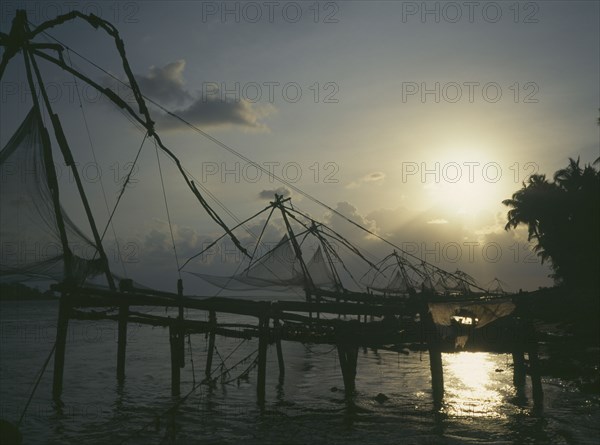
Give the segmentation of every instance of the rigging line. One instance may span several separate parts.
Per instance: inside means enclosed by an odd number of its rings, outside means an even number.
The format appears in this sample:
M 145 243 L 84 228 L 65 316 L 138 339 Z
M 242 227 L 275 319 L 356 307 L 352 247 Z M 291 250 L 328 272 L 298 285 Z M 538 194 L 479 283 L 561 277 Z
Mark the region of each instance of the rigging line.
M 200 187 L 206 195 L 207 195 L 225 212 L 239 225 L 235 227 L 243 227 L 246 232 L 255 239 L 257 238 L 256 234 L 246 227 L 244 223 L 241 223 L 239 218 L 221 201 L 207 188 L 200 183 L 184 166 L 183 168 L 184 172 L 193 180 L 195 185 Z
M 130 181 L 132 175 L 134 171 L 134 168 L 137 162 L 145 142 L 148 136 L 148 132 L 146 132 L 137 153 L 130 170 L 126 177 L 114 207 L 110 215 L 109 219 L 101 237 L 101 241 L 103 240 L 105 235 L 112 220 L 126 188 Z
M 45 372 L 47 366 L 56 349 L 56 340 L 49 354 L 42 367 L 39 375 L 36 381 L 33 389 L 26 403 L 22 413 L 17 423 L 17 428 L 21 425 L 28 408 L 31 402 L 39 384 Z
M 216 243 L 228 235 L 225 233 L 219 237 L 215 240 L 207 247 L 200 252 L 194 255 L 187 260 L 185 262 L 181 267 L 182 270 L 191 260 L 201 255 L 209 249 L 213 247 Z M 232 231 L 238 228 L 242 225 L 258 216 L 270 208 L 272 206 L 268 206 L 263 209 L 252 216 L 243 221 L 239 224 L 231 229 Z
M 79 104 L 90 147 L 95 165 L 99 165 L 96 154 L 94 145 L 92 140 L 87 118 L 84 110 L 78 83 L 76 77 L 72 75 Z M 115 243 L 117 250 L 118 259 L 121 264 L 123 272 L 126 278 L 128 275 L 127 270 L 121 254 L 120 246 L 114 225 L 111 221 L 111 228 L 115 239 Z M 110 210 L 102 177 L 100 174 L 100 185 L 106 209 L 108 215 L 110 215 Z M 67 50 L 67 59 L 70 66 L 73 67 L 69 50 Z
M 155 140 L 155 148 L 158 166 L 162 189 L 164 201 L 169 227 L 173 248 L 177 269 L 178 277 L 181 279 L 180 267 L 179 262 L 173 230 L 170 214 L 164 181 L 159 155 L 158 146 Z
M 271 217 L 272 217 L 274 210 L 275 212 L 275 207 L 271 205 L 271 210 L 263 226 L 254 249 L 251 256 L 252 258 L 253 259 L 257 251 L 258 247 L 261 242 L 263 236 Z M 249 266 L 248 264 L 248 270 L 254 262 L 251 259 Z
M 123 444 L 127 442 L 144 431 L 150 426 L 155 425 L 156 419 L 158 419 L 172 413 L 177 408 L 181 405 L 200 387 L 211 383 L 213 379 L 209 377 L 210 378 L 205 378 L 200 382 L 193 386 L 191 390 L 186 395 L 182 397 L 166 410 L 155 416 L 153 420 L 150 421 L 137 430 L 130 434 L 118 443 Z M 257 349 L 246 356 L 213 380 L 216 380 L 227 372 L 233 369 L 243 363 L 253 355 L 257 353 L 259 349 Z M 218 369 L 217 368 L 211 372 L 210 377 Z
M 80 73 L 74 73 L 99 91 L 103 93 L 116 104 L 126 110 L 147 129 L 148 136 L 154 138 L 160 148 L 174 160 L 185 182 L 207 213 L 223 230 L 227 232 L 236 246 L 244 255 L 249 256 L 246 250 L 216 212 L 209 206 L 204 197 L 198 190 L 194 182 L 190 180 L 179 160 L 174 153 L 165 146 L 154 128 L 154 123 L 151 119 L 144 99 L 140 91 L 125 54 L 124 44 L 115 28 L 107 22 L 93 15 L 87 16 L 76 11 L 62 16 L 44 23 L 35 29 L 34 36 L 48 28 L 72 19 L 81 18 L 95 27 L 101 26 L 109 35 L 113 37 L 123 65 L 124 70 L 130 83 L 129 88 L 133 91 L 141 117 L 121 98 L 108 88 L 103 88 L 93 81 Z M 61 60 L 53 58 L 42 52 L 34 51 L 40 56 L 56 64 L 64 70 L 72 70 Z M 98 68 L 98 66 L 82 56 L 74 50 L 71 51 Z M 127 85 L 105 70 L 101 70 L 111 77 L 118 80 L 121 84 Z M 58 42 L 54 37 L 50 37 Z
M 144 95 L 137 89 L 126 83 L 76 51 L 71 49 L 72 52 L 123 85 L 131 89 L 134 93 L 157 107 L 170 116 L 178 120 L 217 145 L 239 158 L 254 166 L 262 172 L 284 184 L 293 190 L 315 203 L 332 212 L 351 224 L 389 245 L 399 250 L 405 254 L 419 261 L 424 261 L 423 259 L 403 249 L 397 245 L 348 217 L 317 198 L 299 188 L 290 182 L 282 178 L 248 158 L 244 155 L 198 127 L 183 118 L 172 112 L 152 99 Z M 40 31 L 68 49 L 69 47 L 50 35 L 45 31 Z M 433 268 L 437 270 L 444 271 L 439 267 L 427 262 Z M 465 281 L 463 278 L 450 274 L 461 282 Z M 475 287 L 485 292 L 485 289 L 475 285 Z

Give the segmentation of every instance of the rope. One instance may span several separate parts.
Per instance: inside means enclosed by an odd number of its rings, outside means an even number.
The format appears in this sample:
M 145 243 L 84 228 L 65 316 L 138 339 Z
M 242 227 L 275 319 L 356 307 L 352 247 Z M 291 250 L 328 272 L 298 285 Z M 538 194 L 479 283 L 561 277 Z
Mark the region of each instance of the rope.
M 197 389 L 203 385 L 207 385 L 212 381 L 218 379 L 239 365 L 258 352 L 258 348 L 256 350 L 249 354 L 218 376 L 213 379 L 212 375 L 216 370 L 212 371 L 209 377 L 204 379 L 200 382 L 192 387 L 192 388 L 186 395 L 182 397 L 170 407 L 161 413 L 157 415 L 153 419 L 118 443 L 123 444 L 137 436 L 151 426 L 156 425 L 159 419 L 173 413 L 175 409 L 185 402 Z
M 79 104 L 90 147 L 95 165 L 99 165 L 96 154 L 94 145 L 92 140 L 87 118 L 83 106 L 76 76 L 72 74 L 73 81 L 75 85 Z M 128 276 L 125 264 L 122 257 L 120 246 L 114 225 L 111 221 L 110 225 L 115 239 L 115 243 L 117 250 L 117 254 L 122 267 L 123 273 L 126 278 Z M 107 213 L 107 215 L 110 215 L 110 210 L 102 177 L 102 175 L 100 175 L 99 181 Z M 70 51 L 67 48 L 67 59 L 70 66 L 73 67 L 70 55 Z
M 39 384 L 45 372 L 47 366 L 56 349 L 56 340 L 47 358 L 42 367 L 38 377 L 36 381 L 32 391 L 29 397 L 17 424 L 17 428 L 21 425 L 28 408 L 31 402 Z
M 158 149 L 158 147 L 155 140 L 155 147 L 158 166 L 162 189 L 163 196 L 171 238 L 174 253 L 177 269 L 178 276 L 181 280 L 181 275 L 179 262 L 173 230 L 170 214 L 166 192 L 164 182 Z
M 130 179 L 134 171 L 134 168 L 137 162 L 141 152 L 146 139 L 148 137 L 148 133 L 146 132 L 137 153 L 132 165 L 131 169 L 127 175 L 116 202 L 114 207 L 110 215 L 109 219 L 101 237 L 101 241 L 103 240 L 108 228 L 111 223 L 118 206 L 124 193 L 126 188 L 130 181 Z

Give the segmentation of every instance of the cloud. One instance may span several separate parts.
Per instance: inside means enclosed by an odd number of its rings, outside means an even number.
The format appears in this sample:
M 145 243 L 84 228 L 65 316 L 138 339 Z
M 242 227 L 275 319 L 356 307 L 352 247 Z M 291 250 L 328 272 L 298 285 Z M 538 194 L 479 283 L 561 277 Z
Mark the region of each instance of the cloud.
M 358 209 L 353 205 L 345 201 L 343 202 L 338 202 L 335 209 L 338 213 L 328 212 L 324 218 L 324 223 L 337 232 L 348 238 L 348 239 L 359 240 L 373 237 L 362 230 L 351 224 L 338 214 L 339 213 L 372 232 L 377 233 L 377 228 L 375 222 L 359 213 Z
M 150 67 L 149 75 L 136 75 L 136 79 L 143 94 L 146 94 L 162 103 L 173 104 L 171 103 L 181 104 L 192 99 L 191 94 L 185 90 L 185 83 L 183 77 L 183 73 L 186 63 L 184 59 L 169 63 L 163 67 Z
M 219 127 L 233 125 L 244 127 L 251 130 L 264 131 L 268 131 L 268 126 L 262 121 L 274 112 L 274 107 L 270 105 L 256 105 L 251 103 L 244 99 L 236 100 L 231 100 L 209 97 L 199 97 L 187 107 L 174 110 L 173 113 L 179 116 L 188 122 L 196 126 L 203 127 Z M 159 128 L 170 130 L 184 128 L 188 128 L 185 124 L 178 120 L 166 115 L 161 115 L 157 120 Z
M 448 224 L 448 222 L 446 219 L 440 218 L 436 218 L 438 219 L 434 219 L 427 221 L 427 224 Z
M 252 103 L 241 97 L 232 97 L 223 95 L 218 87 L 214 87 L 208 92 L 193 92 L 187 89 L 184 74 L 186 61 L 182 59 L 167 64 L 161 67 L 152 66 L 147 74 L 135 74 L 142 93 L 163 105 L 170 108 L 173 113 L 191 124 L 200 127 L 213 127 L 236 126 L 255 131 L 268 131 L 268 127 L 263 120 L 276 111 L 272 104 L 260 104 Z M 155 121 L 159 130 L 174 130 L 188 128 L 183 122 L 167 114 L 154 112 L 152 116 Z M 119 92 L 119 87 L 113 80 L 107 80 L 109 86 Z M 131 103 L 133 98 L 130 93 L 126 100 Z
M 360 187 L 363 183 L 374 183 L 378 185 L 381 185 L 386 176 L 384 172 L 378 171 L 367 174 L 357 180 L 350 183 L 345 187 L 351 189 Z
M 281 186 L 276 189 L 267 190 L 267 189 L 261 191 L 258 195 L 260 199 L 265 199 L 270 200 L 274 199 L 274 195 L 277 194 L 283 196 L 284 198 L 289 197 L 292 195 L 291 191 L 285 187 Z

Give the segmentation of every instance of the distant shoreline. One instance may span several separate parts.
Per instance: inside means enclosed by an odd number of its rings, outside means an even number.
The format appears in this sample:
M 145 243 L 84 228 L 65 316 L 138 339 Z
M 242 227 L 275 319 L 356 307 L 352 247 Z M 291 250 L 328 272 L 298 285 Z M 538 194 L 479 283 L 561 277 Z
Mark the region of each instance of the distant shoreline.
M 0 302 L 9 301 L 59 301 L 59 297 L 53 296 L 44 296 L 46 295 L 38 296 L 5 296 L 0 293 Z

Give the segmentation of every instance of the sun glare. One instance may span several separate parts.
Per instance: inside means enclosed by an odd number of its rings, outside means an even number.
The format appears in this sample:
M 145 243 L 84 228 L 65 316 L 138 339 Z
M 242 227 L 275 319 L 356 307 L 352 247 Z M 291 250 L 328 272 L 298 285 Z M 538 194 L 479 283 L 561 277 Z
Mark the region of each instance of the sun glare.
M 443 355 L 445 373 L 447 377 L 446 385 L 446 398 L 448 414 L 460 417 L 496 417 L 503 402 L 501 393 L 496 389 L 501 386 L 497 380 L 496 365 L 488 353 L 461 352 Z

